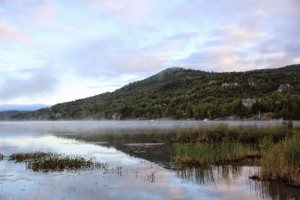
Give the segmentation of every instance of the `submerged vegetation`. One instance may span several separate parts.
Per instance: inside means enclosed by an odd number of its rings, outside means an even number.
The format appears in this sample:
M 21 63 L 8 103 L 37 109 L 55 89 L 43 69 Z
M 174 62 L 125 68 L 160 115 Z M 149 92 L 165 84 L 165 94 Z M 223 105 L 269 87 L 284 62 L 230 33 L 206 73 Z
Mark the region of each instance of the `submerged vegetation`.
M 9 160 L 17 163 L 24 162 L 26 163 L 26 168 L 35 171 L 41 171 L 46 172 L 50 171 L 54 171 L 75 170 L 73 171 L 88 169 L 88 170 L 105 168 L 107 164 L 104 163 L 94 162 L 91 159 L 87 160 L 85 158 L 78 156 L 64 156 L 60 154 L 56 154 L 48 152 L 49 153 L 41 152 L 36 152 L 34 153 L 19 153 L 10 155 Z
M 258 179 L 265 180 L 278 180 L 294 186 L 300 187 L 300 128 L 293 128 L 293 124 L 290 120 L 288 123 L 280 127 L 274 128 L 239 128 L 229 127 L 225 125 L 220 125 L 219 127 L 211 128 L 204 127 L 191 129 L 181 129 L 177 131 L 175 142 L 176 143 L 175 162 L 182 164 L 205 166 L 208 167 L 223 164 L 228 164 L 245 159 L 254 158 L 261 158 L 261 172 Z

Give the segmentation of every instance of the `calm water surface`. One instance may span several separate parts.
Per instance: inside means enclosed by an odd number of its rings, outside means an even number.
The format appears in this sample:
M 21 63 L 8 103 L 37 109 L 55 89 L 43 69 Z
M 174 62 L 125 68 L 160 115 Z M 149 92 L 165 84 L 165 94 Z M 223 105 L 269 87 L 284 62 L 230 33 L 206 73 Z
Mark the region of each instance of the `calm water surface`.
M 93 121 L 85 122 L 71 121 L 67 122 L 0 122 L 0 153 L 5 155 L 4 160 L 0 161 L 0 200 L 37 199 L 148 199 L 246 199 L 300 199 L 300 189 L 289 188 L 275 182 L 260 182 L 249 180 L 249 176 L 259 171 L 259 167 L 253 163 L 247 163 L 237 166 L 221 166 L 210 169 L 190 168 L 177 165 L 172 161 L 174 154 L 172 145 L 168 142 L 177 127 L 213 126 L 222 122 L 175 121 Z M 107 169 L 74 171 L 52 172 L 45 173 L 27 170 L 25 163 L 16 163 L 9 161 L 9 155 L 16 153 L 36 152 L 37 151 L 60 153 L 67 155 L 78 155 L 101 162 L 107 163 Z M 237 126 L 255 126 L 259 127 L 270 126 L 277 126 L 280 122 L 232 122 L 228 125 Z M 300 124 L 295 121 L 295 125 Z

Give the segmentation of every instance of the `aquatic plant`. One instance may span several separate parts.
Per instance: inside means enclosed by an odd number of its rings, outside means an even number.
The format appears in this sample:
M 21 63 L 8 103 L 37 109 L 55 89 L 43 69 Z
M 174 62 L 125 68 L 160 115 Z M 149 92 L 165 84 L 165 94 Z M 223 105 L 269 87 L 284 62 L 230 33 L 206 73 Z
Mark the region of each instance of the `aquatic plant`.
M 261 163 L 261 179 L 271 180 L 270 179 L 283 181 L 288 184 L 300 187 L 300 147 L 299 149 L 300 143 L 300 135 L 296 135 L 288 139 L 282 141 L 272 147 L 263 155 Z
M 31 160 L 39 160 L 44 159 L 48 157 L 54 156 L 57 155 L 52 153 L 48 152 L 50 153 L 39 152 L 35 152 L 33 153 L 18 153 L 10 155 L 9 159 L 10 161 L 14 161 L 18 163 L 23 162 L 27 162 Z
M 0 160 L 3 160 L 4 159 L 4 155 L 0 153 Z
M 292 134 L 294 130 L 289 129 L 285 126 L 274 128 L 254 128 L 230 127 L 224 124 L 220 124 L 219 126 L 215 127 L 209 127 L 187 128 L 180 128 L 176 130 L 176 134 L 175 138 L 172 142 L 181 143 L 195 143 L 199 142 L 214 143 L 219 143 L 225 141 L 235 142 L 250 143 L 259 143 L 263 138 L 268 137 L 275 141 L 279 141 L 283 139 L 287 136 Z
M 182 164 L 194 165 L 205 166 L 224 164 L 228 163 L 242 160 L 248 158 L 259 158 L 261 154 L 257 150 L 249 146 L 245 146 L 240 143 L 231 143 L 223 142 L 225 143 L 215 144 L 200 143 L 194 144 L 176 144 L 175 147 L 176 151 L 175 156 L 175 162 Z
M 27 163 L 26 164 L 26 168 L 35 171 L 44 171 L 42 172 L 54 171 L 75 170 L 75 171 L 79 170 L 90 169 L 102 169 L 107 167 L 107 164 L 98 162 L 93 162 L 91 159 L 87 160 L 85 158 L 78 156 L 64 156 L 60 154 L 56 154 L 49 152 L 48 153 L 42 152 L 36 152 L 34 153 L 19 153 L 10 155 L 10 161 L 13 161 L 18 163 L 23 162 Z
M 239 128 L 222 125 L 214 128 L 204 127 L 189 129 L 179 129 L 176 134 L 176 139 L 174 140 L 176 149 L 175 160 L 178 163 L 191 165 L 210 166 L 235 162 L 248 158 L 258 158 L 262 157 L 261 162 L 261 175 L 257 175 L 252 176 L 253 179 L 274 180 L 278 180 L 294 186 L 300 187 L 300 128 L 296 127 L 293 127 L 292 121 L 289 122 L 279 127 L 273 128 Z
M 267 136 L 265 137 L 263 137 L 260 142 L 261 152 L 262 154 L 268 151 L 274 144 L 273 138 L 269 136 L 269 137 Z

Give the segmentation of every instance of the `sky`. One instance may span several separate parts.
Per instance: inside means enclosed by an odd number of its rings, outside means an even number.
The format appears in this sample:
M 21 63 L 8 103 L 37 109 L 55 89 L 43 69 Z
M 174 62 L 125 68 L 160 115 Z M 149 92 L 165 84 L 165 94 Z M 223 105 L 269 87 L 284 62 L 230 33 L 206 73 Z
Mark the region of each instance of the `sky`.
M 149 77 L 169 67 L 180 67 L 219 72 L 234 71 L 242 71 L 266 68 L 275 68 L 300 63 L 300 23 L 299 0 L 156 0 L 0 0 L 0 105 L 19 104 L 45 104 L 49 105 L 83 98 L 107 92 L 111 92 L 129 83 Z

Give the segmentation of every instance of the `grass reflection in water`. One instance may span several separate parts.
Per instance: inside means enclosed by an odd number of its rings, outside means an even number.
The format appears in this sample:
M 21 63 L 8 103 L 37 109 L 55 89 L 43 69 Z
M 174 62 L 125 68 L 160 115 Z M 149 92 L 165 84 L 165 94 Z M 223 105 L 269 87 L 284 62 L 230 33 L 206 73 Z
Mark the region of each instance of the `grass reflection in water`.
M 231 127 L 225 125 L 221 125 L 217 127 L 210 128 L 206 127 L 202 128 L 184 129 L 177 130 L 175 142 L 176 144 L 175 162 L 182 164 L 187 164 L 191 166 L 198 166 L 207 167 L 225 164 L 231 164 L 237 161 L 250 158 L 261 158 L 261 172 L 258 174 L 257 179 L 266 180 L 277 180 L 296 187 L 300 187 L 300 170 L 299 166 L 300 162 L 300 128 L 294 128 L 291 121 L 286 124 L 279 127 L 273 128 L 257 129 L 259 128 L 246 129 Z

